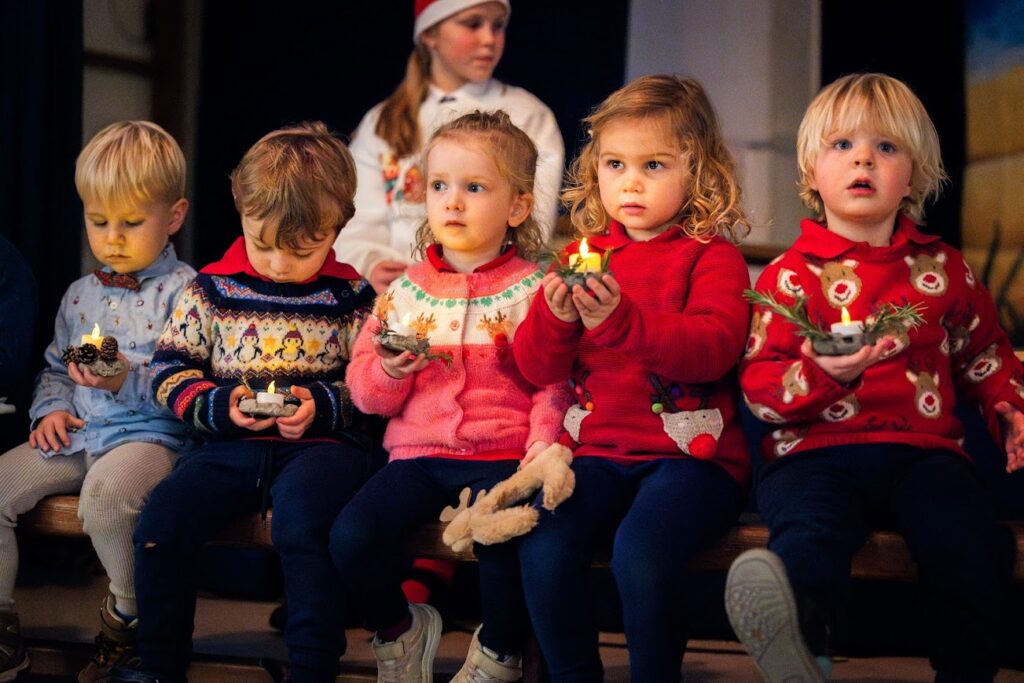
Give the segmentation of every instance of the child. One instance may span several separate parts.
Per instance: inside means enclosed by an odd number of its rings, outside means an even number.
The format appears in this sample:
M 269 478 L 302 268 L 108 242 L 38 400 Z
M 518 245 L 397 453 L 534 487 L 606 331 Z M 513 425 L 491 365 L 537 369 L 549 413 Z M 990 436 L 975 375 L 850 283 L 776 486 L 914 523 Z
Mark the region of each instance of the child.
M 846 356 L 821 356 L 780 316 L 759 306 L 740 375 L 744 398 L 755 414 L 777 427 L 764 441 L 766 463 L 757 486 L 758 506 L 771 530 L 769 550 L 749 551 L 735 561 L 729 575 L 725 602 L 734 628 L 767 680 L 821 681 L 829 678 L 828 633 L 847 586 L 852 556 L 875 526 L 893 527 L 905 536 L 934 610 L 930 657 L 939 681 L 990 681 L 996 670 L 995 623 L 1002 580 L 993 510 L 961 445 L 963 430 L 952 412 L 958 395 L 979 405 L 993 434 L 1005 438 L 1010 472 L 1024 465 L 1024 422 L 1020 367 L 1001 328 L 990 297 L 957 250 L 918 230 L 926 200 L 936 196 L 944 179 L 937 134 L 921 102 L 902 82 L 878 73 L 843 76 L 820 92 L 809 107 L 798 133 L 801 196 L 819 219 L 803 221 L 797 242 L 762 273 L 756 288 L 789 305 L 803 298 L 811 321 L 838 322 L 844 306 L 854 320 L 867 321 L 885 305 L 916 305 L 924 320 L 918 326 L 902 325 L 874 343 Z
M 140 671 L 118 671 L 119 681 L 183 681 L 189 663 L 196 594 L 196 556 L 205 541 L 232 517 L 274 504 L 272 539 L 281 559 L 290 612 L 284 638 L 289 648 L 291 681 L 334 681 L 344 647 L 342 607 L 327 550 L 327 532 L 337 513 L 369 474 L 371 441 L 352 405 L 343 379 L 350 344 L 372 306 L 373 291 L 351 268 L 334 260 L 333 241 L 353 214 L 354 167 L 346 147 L 319 122 L 274 131 L 252 146 L 232 174 L 232 189 L 244 232 L 219 261 L 206 267 L 179 300 L 154 354 L 154 394 L 183 421 L 201 431 L 209 440 L 155 490 L 134 534 L 141 619 L 139 634 Z M 287 388 L 300 405 L 291 417 L 255 417 L 241 412 L 238 400 L 253 395 L 250 386 L 265 392 L 272 381 L 277 391 Z M 319 357 L 331 337 L 337 337 L 342 352 Z
M 110 592 L 100 607 L 101 633 L 96 637 L 97 654 L 81 673 L 79 681 L 105 680 L 111 667 L 133 657 L 137 615 L 131 533 L 151 489 L 170 472 L 178 453 L 194 445 L 187 428 L 155 402 L 150 389 L 153 373 L 149 360 L 174 301 L 196 273 L 178 260 L 168 238 L 180 229 L 189 207 L 185 196 L 185 161 L 178 143 L 158 125 L 147 121 L 123 121 L 105 127 L 88 142 L 76 161 L 75 183 L 83 204 L 88 246 L 103 268 L 72 283 L 64 296 L 55 325 L 55 335 L 45 354 L 47 367 L 39 374 L 30 411 L 33 428 L 26 443 L 0 455 L 0 575 L 0 680 L 12 680 L 28 666 L 12 595 L 19 560 L 14 530 L 18 518 L 46 495 L 81 492 L 79 515 L 110 581 Z M 113 377 L 100 377 L 83 365 L 62 363 L 62 351 L 92 332 L 94 325 L 117 340 L 124 369 Z
M 748 310 L 741 296 L 749 278 L 741 253 L 724 238 L 747 224 L 739 205 L 740 191 L 710 102 L 696 80 L 647 75 L 611 94 L 584 122 L 592 135 L 571 170 L 572 184 L 566 195 L 575 227 L 609 260 L 610 274 L 593 274 L 570 290 L 556 272 L 549 273 L 514 343 L 515 356 L 525 376 L 536 383 L 570 380 L 579 402 L 567 412 L 564 425 L 575 441 L 576 492 L 552 514 L 542 510 L 539 526 L 521 541 L 522 572 L 528 608 L 553 681 L 601 681 L 596 624 L 585 587 L 592 551 L 613 533 L 612 570 L 622 598 L 632 681 L 678 681 L 686 640 L 686 611 L 680 583 L 689 556 L 728 529 L 741 510 L 750 464 L 737 418 L 733 372 L 746 336 Z
M 510 10 L 509 0 L 416 0 L 415 5 L 414 47 L 403 80 L 392 95 L 367 113 L 354 134 L 351 147 L 359 179 L 356 197 L 357 215 L 335 245 L 380 293 L 410 264 L 417 230 L 424 220 L 425 183 L 420 163 L 420 142 L 443 122 L 452 120 L 459 113 L 477 110 L 506 110 L 514 123 L 528 134 L 538 148 L 534 213 L 545 237 L 550 236 L 557 215 L 557 197 L 563 169 L 564 145 L 552 111 L 528 91 L 493 80 L 492 74 L 502 56 Z
M 330 533 L 333 561 L 352 593 L 364 599 L 381 681 L 432 681 L 431 667 L 441 630 L 440 615 L 429 605 L 408 603 L 400 588 L 404 565 L 403 544 L 410 533 L 454 502 L 465 486 L 477 493 L 514 473 L 525 452 L 537 453 L 557 438 L 567 400 L 561 388 L 533 389 L 517 370 L 509 347 L 542 276 L 534 264 L 523 259 L 535 257 L 542 237 L 531 215 L 533 177 L 538 153 L 527 135 L 512 124 L 508 114 L 474 112 L 439 128 L 425 149 L 427 222 L 417 234 L 427 260 L 410 267 L 376 302 L 375 323 L 405 322 L 430 341 L 432 354 L 449 354 L 449 361 L 387 351 L 373 338 L 378 324 L 367 325 L 360 334 L 347 376 L 354 402 L 363 410 L 391 417 L 384 440 L 391 462 L 373 477 L 342 512 Z M 477 547 L 484 624 L 474 636 L 465 665 L 452 681 L 517 680 L 522 675 L 519 654 L 526 621 L 514 543 Z

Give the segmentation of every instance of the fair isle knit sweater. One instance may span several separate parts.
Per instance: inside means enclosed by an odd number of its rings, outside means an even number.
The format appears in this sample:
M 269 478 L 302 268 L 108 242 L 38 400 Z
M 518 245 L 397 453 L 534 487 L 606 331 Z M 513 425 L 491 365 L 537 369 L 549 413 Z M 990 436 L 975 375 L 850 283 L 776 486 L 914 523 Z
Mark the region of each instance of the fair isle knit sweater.
M 331 252 L 315 278 L 303 283 L 277 283 L 258 275 L 247 260 L 243 238 L 239 238 L 219 261 L 204 268 L 180 298 L 159 340 L 152 363 L 155 374 L 153 388 L 157 400 L 207 436 L 232 437 L 249 436 L 276 437 L 276 427 L 255 433 L 237 427 L 229 420 L 229 394 L 244 378 L 254 391 L 263 390 L 274 380 L 276 390 L 301 385 L 312 393 L 317 415 L 305 436 L 313 438 L 339 438 L 354 428 L 354 415 L 343 379 L 352 343 L 372 307 L 373 290 L 351 267 L 337 262 Z
M 535 388 L 518 371 L 510 349 L 518 325 L 524 319 L 542 276 L 536 266 L 516 256 L 513 248 L 470 274 L 455 272 L 444 262 L 438 245 L 431 246 L 424 261 L 411 266 L 377 301 L 373 321 L 365 325 L 357 340 L 346 378 L 355 405 L 365 412 L 391 417 L 383 440 L 392 460 L 426 456 L 472 459 L 522 458 L 525 448 L 536 441 L 554 442 L 560 434 L 563 414 L 570 400 L 562 387 Z M 431 360 L 425 369 L 399 380 L 387 375 L 372 345 L 382 321 L 402 321 L 408 319 L 418 335 L 429 339 L 432 353 L 449 353 L 453 359 L 450 365 L 440 360 Z
M 808 315 L 828 330 L 830 323 L 840 322 L 842 306 L 846 306 L 853 320 L 866 321 L 884 304 L 919 304 L 925 322 L 916 328 L 897 330 L 895 348 L 848 386 L 836 381 L 800 352 L 802 340 L 791 323 L 761 306 L 755 310 L 740 380 L 744 397 L 755 416 L 776 426 L 762 445 L 768 461 L 792 453 L 831 446 L 868 443 L 897 443 L 962 452 L 963 428 L 953 413 L 956 400 L 964 399 L 979 407 L 993 436 L 1001 444 L 1000 423 L 993 405 L 1004 400 L 1024 411 L 1021 367 L 1002 329 L 991 297 L 958 251 L 919 230 L 902 214 L 889 245 L 874 247 L 864 242 L 852 242 L 809 219 L 801 223 L 802 234 L 792 247 L 763 271 L 756 288 L 787 304 L 805 296 Z

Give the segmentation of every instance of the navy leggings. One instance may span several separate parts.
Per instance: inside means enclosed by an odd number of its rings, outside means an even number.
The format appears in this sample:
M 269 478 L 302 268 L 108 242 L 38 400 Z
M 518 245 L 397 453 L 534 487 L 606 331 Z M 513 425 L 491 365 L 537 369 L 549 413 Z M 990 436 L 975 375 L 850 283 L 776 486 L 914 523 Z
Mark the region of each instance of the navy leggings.
M 714 542 L 737 518 L 745 498 L 743 488 L 718 465 L 691 459 L 661 459 L 629 465 L 617 464 L 602 458 L 579 457 L 573 463 L 577 483 L 573 495 L 552 513 L 542 511 L 539 526 L 520 539 L 521 570 L 529 614 L 554 683 L 602 681 L 597 628 L 586 583 L 594 549 L 612 537 L 612 571 L 622 600 L 624 625 L 629 651 L 631 681 L 649 683 L 674 683 L 678 681 L 687 639 L 687 607 L 682 585 L 688 559 L 699 549 Z
M 428 457 L 392 461 L 373 476 L 338 516 L 330 532 L 330 553 L 342 581 L 362 606 L 371 630 L 377 631 L 394 627 L 408 615 L 407 602 L 400 584 L 407 577 L 409 562 L 404 546 L 411 535 L 426 523 L 436 519 L 445 505 L 458 505 L 458 496 L 463 487 L 471 488 L 474 500 L 477 491 L 487 489 L 516 472 L 519 460 L 475 461 Z M 479 565 L 479 580 L 483 620 L 480 642 L 499 652 L 515 654 L 521 651 L 526 625 L 525 607 L 522 594 L 515 540 L 491 546 L 474 545 Z
M 370 474 L 371 456 L 364 451 L 333 442 L 230 441 L 210 442 L 185 459 L 152 493 L 135 531 L 136 585 L 139 614 L 138 645 L 142 669 L 182 681 L 190 659 L 196 596 L 197 555 L 204 543 L 232 518 L 261 508 L 261 477 L 269 475 L 273 511 L 272 540 L 281 560 L 289 612 L 284 638 L 289 650 L 291 681 L 334 681 L 345 646 L 341 596 L 327 550 L 328 529 L 341 509 Z
M 847 592 L 852 557 L 874 528 L 892 528 L 903 534 L 920 572 L 921 583 L 927 593 L 928 623 L 932 624 L 930 659 L 940 681 L 990 681 L 996 672 L 998 635 L 996 631 L 1000 594 L 1008 579 L 1009 556 L 1002 554 L 1003 543 L 991 504 L 970 462 L 958 454 L 942 450 L 926 450 L 898 444 L 871 444 L 820 449 L 788 456 L 764 468 L 756 490 L 759 509 L 770 529 L 769 548 L 779 555 L 785 565 L 796 597 L 804 636 L 811 651 L 818 656 L 827 652 L 827 630 Z

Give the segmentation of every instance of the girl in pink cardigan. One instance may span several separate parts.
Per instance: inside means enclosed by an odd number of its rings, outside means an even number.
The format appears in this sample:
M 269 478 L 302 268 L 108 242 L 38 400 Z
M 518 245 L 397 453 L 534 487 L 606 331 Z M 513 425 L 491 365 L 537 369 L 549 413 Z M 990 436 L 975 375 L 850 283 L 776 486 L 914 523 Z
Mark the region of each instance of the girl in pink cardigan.
M 373 645 L 380 674 L 413 676 L 402 680 L 431 681 L 431 667 L 441 631 L 441 619 L 433 606 L 408 603 L 400 587 L 407 561 L 402 550 L 408 535 L 456 500 L 463 487 L 484 491 L 514 473 L 525 453 L 536 453 L 558 438 L 568 393 L 555 386 L 537 390 L 518 371 L 510 349 L 516 328 L 525 317 L 543 276 L 531 259 L 540 248 L 540 230 L 531 216 L 537 150 L 527 135 L 512 124 L 506 114 L 474 112 L 439 128 L 425 149 L 427 223 L 419 230 L 418 241 L 425 258 L 411 267 L 378 298 L 373 319 L 360 332 L 346 378 L 354 402 L 361 410 L 391 418 L 383 441 L 390 454 L 390 463 L 374 476 L 340 514 L 331 531 L 330 548 L 336 566 L 352 594 L 362 599 L 370 627 L 376 631 Z M 474 637 L 465 666 L 452 681 L 473 681 L 484 675 L 516 681 L 522 673 L 518 654 L 527 622 L 515 546 L 477 546 L 484 623 Z M 388 351 L 376 336 L 383 325 L 430 340 L 430 355 Z

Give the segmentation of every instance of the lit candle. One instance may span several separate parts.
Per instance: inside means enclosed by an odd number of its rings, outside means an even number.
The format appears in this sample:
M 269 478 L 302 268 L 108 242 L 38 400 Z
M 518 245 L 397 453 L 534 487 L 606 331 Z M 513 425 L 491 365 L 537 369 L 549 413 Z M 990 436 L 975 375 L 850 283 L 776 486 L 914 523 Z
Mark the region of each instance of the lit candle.
M 256 401 L 259 404 L 265 404 L 275 405 L 279 407 L 283 407 L 285 398 L 283 394 L 279 394 L 275 393 L 275 383 L 273 380 L 267 388 L 267 392 L 257 392 Z
M 578 272 L 582 273 L 597 272 L 601 272 L 601 255 L 597 253 L 591 253 L 585 237 L 580 241 L 579 254 L 573 254 L 569 256 L 569 266 L 573 268 Z
M 82 335 L 81 341 L 81 345 L 91 344 L 92 345 L 99 349 L 102 343 L 103 337 L 100 332 L 99 323 L 95 323 L 91 334 Z
M 397 321 L 393 324 L 389 324 L 389 329 L 396 335 L 412 337 L 416 335 L 415 330 L 411 327 L 412 319 L 412 314 L 407 312 L 401 321 Z
M 841 310 L 841 314 L 842 322 L 832 323 L 830 329 L 830 333 L 845 336 L 860 334 L 863 332 L 863 322 L 858 320 L 853 322 L 847 309 L 844 305 Z

